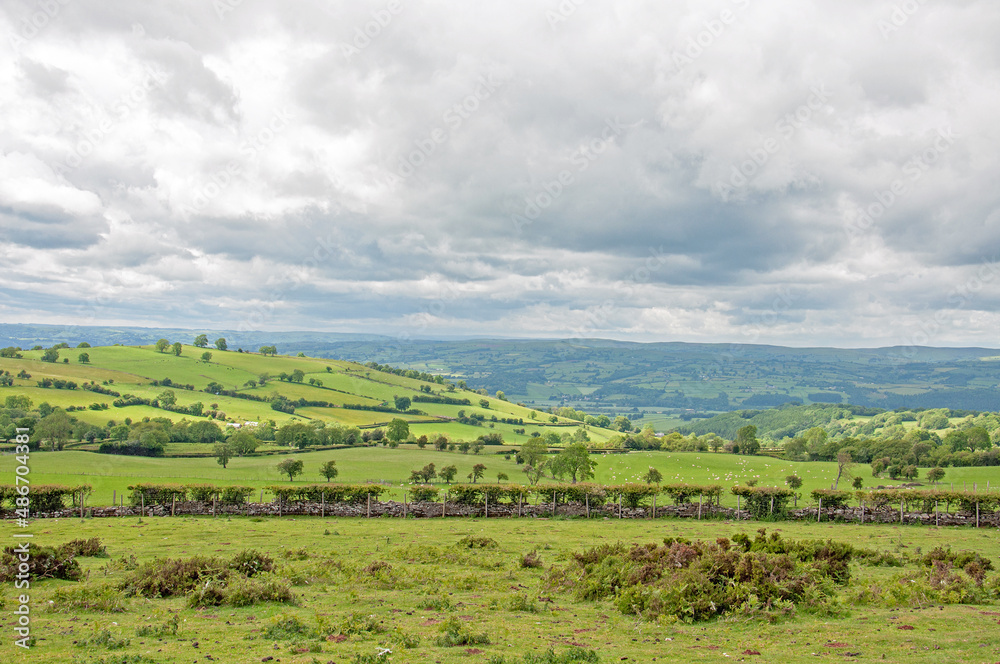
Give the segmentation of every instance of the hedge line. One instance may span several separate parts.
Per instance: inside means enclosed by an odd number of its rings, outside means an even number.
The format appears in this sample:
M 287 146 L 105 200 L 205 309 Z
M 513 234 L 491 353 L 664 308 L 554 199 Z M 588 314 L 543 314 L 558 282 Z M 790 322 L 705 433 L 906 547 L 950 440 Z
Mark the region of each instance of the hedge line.
M 69 487 L 61 485 L 20 485 L 22 490 L 27 487 L 28 508 L 31 513 L 56 511 L 66 508 L 66 496 L 70 497 L 70 506 L 78 506 L 78 496 L 82 490 L 84 497 L 92 492 L 92 485 L 82 485 L 74 487 Z M 15 509 L 20 507 L 16 500 L 22 496 L 17 486 L 0 485 L 0 507 Z

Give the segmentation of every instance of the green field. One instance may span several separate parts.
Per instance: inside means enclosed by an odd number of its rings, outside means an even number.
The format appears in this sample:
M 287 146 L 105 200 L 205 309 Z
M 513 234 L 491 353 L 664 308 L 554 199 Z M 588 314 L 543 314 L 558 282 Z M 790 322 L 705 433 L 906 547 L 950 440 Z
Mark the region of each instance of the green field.
M 524 655 L 540 656 L 550 648 L 558 655 L 575 648 L 595 651 L 599 662 L 719 662 L 723 661 L 836 662 L 844 661 L 951 664 L 999 661 L 996 605 L 852 606 L 847 598 L 867 587 L 893 586 L 901 569 L 850 564 L 851 583 L 840 589 L 838 616 L 801 614 L 772 622 L 748 618 L 731 618 L 702 623 L 651 621 L 620 613 L 611 602 L 580 599 L 545 583 L 549 568 L 567 565 L 571 554 L 602 543 L 656 543 L 669 536 L 711 540 L 743 531 L 753 536 L 758 525 L 660 519 L 656 521 L 509 519 L 348 519 L 235 517 L 231 519 L 183 518 L 68 519 L 33 522 L 29 529 L 38 544 L 54 545 L 78 538 L 100 537 L 107 546 L 108 558 L 80 558 L 85 576 L 81 581 L 34 580 L 31 589 L 31 628 L 37 644 L 29 653 L 15 647 L 10 632 L 0 644 L 2 661 L 63 662 L 243 663 L 267 661 L 295 664 L 322 662 L 420 662 L 521 661 Z M 244 607 L 188 608 L 184 596 L 159 599 L 125 598 L 112 589 L 128 574 L 119 561 L 132 554 L 140 564 L 158 557 L 189 558 L 197 554 L 229 558 L 248 547 L 270 555 L 278 565 L 273 577 L 291 582 L 297 605 L 267 603 Z M 975 551 L 995 561 L 1000 554 L 1000 540 L 991 532 L 968 529 L 785 523 L 776 528 L 784 538 L 828 538 L 903 558 L 942 546 Z M 451 617 L 474 634 L 485 634 L 490 643 L 449 647 L 436 644 L 442 624 Z M 125 611 L 112 613 L 67 608 L 66 589 L 89 601 L 110 591 Z M 293 617 L 308 629 L 320 629 L 331 636 L 284 636 L 274 626 Z M 470 550 L 454 546 L 469 535 L 494 539 L 499 548 Z M 176 615 L 177 633 L 140 636 L 136 629 L 167 624 Z M 521 556 L 535 550 L 543 563 L 540 569 L 521 568 Z M 6 583 L 2 593 L 7 613 L 14 608 L 16 592 Z M 14 526 L 0 525 L 0 536 L 10 542 Z M 378 572 L 365 571 L 375 563 L 385 563 Z M 81 645 L 96 638 L 101 645 Z
M 26 394 L 36 406 L 42 403 L 61 408 L 76 407 L 73 416 L 88 424 L 103 425 L 112 420 L 164 417 L 174 420 L 199 418 L 145 405 L 114 407 L 115 397 L 82 390 L 42 388 L 36 384 L 43 379 L 101 383 L 119 393 L 154 400 L 167 388 L 174 392 L 177 404 L 185 407 L 201 402 L 206 410 L 221 411 L 229 423 L 273 421 L 278 425 L 288 422 L 316 420 L 362 427 L 383 426 L 395 417 L 421 423 L 414 426 L 415 435 L 441 433 L 470 441 L 487 432 L 500 432 L 508 443 L 526 442 L 528 435 L 513 431 L 523 426 L 489 420 L 523 418 L 525 427 L 548 427 L 550 417 L 511 402 L 461 389 L 448 390 L 446 385 L 375 370 L 352 362 L 302 357 L 274 356 L 209 349 L 213 357 L 207 362 L 200 359 L 205 349 L 185 345 L 180 356 L 156 351 L 152 346 L 135 347 L 113 346 L 62 350 L 59 363 L 41 362 L 43 351 L 22 351 L 23 358 L 0 358 L 0 369 L 16 376 L 25 370 L 31 378 L 15 378 L 13 386 L 0 388 L 0 401 L 12 394 Z M 470 400 L 470 406 L 415 402 L 410 407 L 424 411 L 424 415 L 345 409 L 342 405 L 392 405 L 395 397 L 414 397 L 424 395 Z M 213 381 L 228 390 L 268 399 L 277 394 L 291 400 L 322 401 L 336 405 L 332 408 L 302 406 L 294 415 L 270 409 L 269 403 L 204 392 Z M 460 411 L 483 414 L 486 420 L 481 427 L 454 423 Z M 608 440 L 615 432 L 597 427 L 587 427 L 591 440 L 598 443 Z M 303 382 L 279 381 L 279 373 L 303 372 Z M 265 386 L 247 385 L 248 381 L 258 381 L 263 374 L 271 377 Z M 88 364 L 78 363 L 77 356 L 86 351 L 90 359 Z M 88 410 L 93 403 L 108 404 L 107 410 Z M 151 384 L 168 378 L 175 384 L 170 387 Z M 567 425 L 576 423 L 557 417 L 557 424 Z M 194 386 L 194 390 L 177 388 L 177 384 Z M 312 386 L 309 379 L 323 382 Z
M 111 504 L 113 494 L 120 497 L 130 484 L 138 482 L 197 484 L 242 484 L 262 489 L 270 485 L 288 484 L 287 476 L 281 476 L 275 466 L 287 455 L 234 458 L 224 469 L 212 457 L 192 458 L 156 458 L 115 456 L 80 451 L 38 452 L 31 456 L 31 480 L 34 484 L 93 485 L 94 492 L 87 502 L 91 505 Z M 837 474 L 836 462 L 792 462 L 763 457 L 748 457 L 718 453 L 673 453 L 657 451 L 593 455 L 597 463 L 594 481 L 605 484 L 637 483 L 650 466 L 662 471 L 664 483 L 720 484 L 724 489 L 722 505 L 735 507 L 736 499 L 727 491 L 731 486 L 755 479 L 763 486 L 784 486 L 784 478 L 793 473 L 804 479 L 800 493 L 806 497 L 812 489 L 830 488 Z M 401 500 L 411 472 L 433 462 L 439 468 L 454 464 L 458 469 L 456 481 L 463 482 L 475 463 L 483 463 L 487 468 L 483 482 L 495 482 L 499 472 L 505 473 L 513 482 L 524 483 L 526 478 L 514 461 L 493 453 L 498 448 L 487 446 L 480 455 L 403 447 L 396 449 L 384 447 L 366 447 L 294 453 L 304 464 L 304 474 L 295 479 L 298 485 L 325 481 L 318 471 L 327 460 L 335 459 L 340 473 L 336 480 L 343 483 L 385 482 L 393 487 L 388 496 Z M 1000 487 L 1000 467 L 948 468 L 943 485 L 983 489 Z M 867 487 L 878 485 L 893 486 L 901 482 L 866 476 L 867 465 L 855 469 Z M 10 455 L 0 457 L 0 477 L 12 477 L 16 461 Z M 175 447 L 204 452 L 206 447 L 179 443 Z M 849 481 L 842 480 L 841 488 L 849 488 Z

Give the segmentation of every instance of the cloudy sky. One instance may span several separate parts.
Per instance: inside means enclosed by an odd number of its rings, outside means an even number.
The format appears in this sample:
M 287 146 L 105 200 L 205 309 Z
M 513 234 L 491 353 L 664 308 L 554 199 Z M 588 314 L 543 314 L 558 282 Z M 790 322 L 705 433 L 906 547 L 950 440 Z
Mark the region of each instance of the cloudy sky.
M 460 335 L 617 338 L 641 341 L 713 341 L 799 345 L 998 345 L 1000 306 L 1000 4 L 993 0 L 855 0 L 525 1 L 483 2 L 383 0 L 0 0 L 0 321 L 363 332 L 425 336 Z

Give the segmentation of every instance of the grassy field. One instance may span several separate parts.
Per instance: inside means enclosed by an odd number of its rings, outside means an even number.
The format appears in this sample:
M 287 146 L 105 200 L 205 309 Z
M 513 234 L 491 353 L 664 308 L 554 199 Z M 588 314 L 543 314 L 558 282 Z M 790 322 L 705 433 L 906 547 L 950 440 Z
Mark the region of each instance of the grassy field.
M 78 538 L 101 537 L 110 558 L 80 558 L 86 578 L 80 582 L 37 580 L 31 586 L 31 629 L 38 642 L 29 653 L 12 646 L 14 589 L 4 584 L 6 638 L 0 644 L 2 661 L 59 662 L 224 663 L 417 662 L 521 661 L 521 657 L 578 648 L 595 650 L 600 662 L 719 662 L 723 661 L 956 663 L 1000 661 L 996 605 L 948 605 L 852 607 L 843 600 L 839 617 L 802 614 L 772 623 L 747 618 L 692 624 L 648 621 L 619 613 L 610 602 L 582 600 L 544 584 L 548 567 L 567 565 L 571 554 L 602 543 L 658 542 L 668 536 L 711 540 L 743 531 L 753 536 L 757 524 L 679 521 L 451 519 L 443 520 L 279 518 L 194 518 L 58 520 L 33 522 L 29 529 L 38 544 L 54 545 Z M 229 558 L 246 548 L 258 549 L 278 561 L 277 577 L 291 581 L 297 605 L 263 604 L 246 607 L 188 608 L 183 596 L 163 599 L 125 598 L 111 591 L 124 610 L 115 614 L 71 608 L 65 591 L 75 587 L 78 599 L 105 595 L 128 574 L 116 561 L 133 554 L 140 564 L 157 557 L 188 558 L 196 554 Z M 967 529 L 784 523 L 776 528 L 784 538 L 827 538 L 900 556 L 930 551 L 937 546 L 974 550 L 995 561 L 1000 554 L 1000 539 L 992 532 Z M 898 568 L 867 567 L 851 563 L 852 584 L 841 591 L 845 598 L 862 587 L 894 584 Z M 442 623 L 452 617 L 474 634 L 485 634 L 490 643 L 450 647 L 436 644 Z M 273 628 L 291 618 L 331 636 L 293 636 Z M 461 537 L 492 537 L 498 548 L 472 550 L 455 547 Z M 136 629 L 167 624 L 176 615 L 177 633 L 140 636 Z M 521 568 L 521 557 L 534 549 L 542 559 L 541 569 Z M 11 542 L 14 527 L 4 522 L 0 536 Z M 389 566 L 377 572 L 364 569 L 377 561 Z
M 185 345 L 180 356 L 158 352 L 151 346 L 136 347 L 114 346 L 60 350 L 60 357 L 70 362 L 42 363 L 42 351 L 22 351 L 23 358 L 0 358 L 0 369 L 16 376 L 25 370 L 31 377 L 27 379 L 15 378 L 13 387 L 0 388 L 0 399 L 13 394 L 27 395 L 36 406 L 44 402 L 54 407 L 78 407 L 73 416 L 89 424 L 102 425 L 127 418 L 164 417 L 174 420 L 200 418 L 147 406 L 113 407 L 115 397 L 81 390 L 42 388 L 36 384 L 43 379 L 106 383 L 111 390 L 152 400 L 168 388 L 174 392 L 177 404 L 186 407 L 200 401 L 206 409 L 222 411 L 230 422 L 274 420 L 277 424 L 314 419 L 363 427 L 381 426 L 395 418 L 423 422 L 414 426 L 415 435 L 440 433 L 472 440 L 485 433 L 500 432 L 508 443 L 526 442 L 529 433 L 514 432 L 521 425 L 490 421 L 492 417 L 525 420 L 524 428 L 550 426 L 549 416 L 511 402 L 465 390 L 447 391 L 446 386 L 375 370 L 357 363 L 304 357 L 273 356 L 208 349 L 212 354 L 210 362 L 199 359 L 205 350 Z M 471 401 L 469 406 L 416 402 L 411 405 L 427 415 L 345 409 L 343 405 L 391 405 L 395 397 L 440 396 Z M 324 401 L 337 407 L 302 407 L 292 414 L 271 410 L 269 403 L 204 392 L 213 381 L 228 390 L 266 399 L 278 394 L 291 400 Z M 482 414 L 486 419 L 482 427 L 454 423 L 460 412 Z M 589 437 L 599 444 L 617 432 L 588 426 Z M 279 374 L 303 371 L 303 382 L 279 381 Z M 271 377 L 265 386 L 248 384 L 264 375 Z M 168 378 L 176 385 L 169 388 L 151 383 Z M 87 410 L 94 403 L 108 404 L 108 410 Z M 80 352 L 89 354 L 89 364 L 78 363 Z M 194 390 L 179 389 L 176 384 L 194 386 Z M 568 420 L 559 418 L 557 424 L 575 424 Z M 309 379 L 323 383 L 311 385 Z
M 36 484 L 93 485 L 94 492 L 87 502 L 92 505 L 111 504 L 113 494 L 119 496 L 134 482 L 242 484 L 260 488 L 289 481 L 276 470 L 277 463 L 288 456 L 258 456 L 232 459 L 225 469 L 212 458 L 160 458 L 126 457 L 79 451 L 37 452 L 31 456 L 31 481 Z M 837 475 L 837 464 L 825 462 L 788 462 L 765 457 L 750 457 L 710 453 L 672 453 L 656 451 L 593 455 L 597 464 L 594 481 L 606 484 L 637 482 L 650 466 L 660 470 L 666 483 L 680 482 L 723 485 L 722 505 L 735 506 L 737 501 L 728 491 L 729 487 L 755 479 L 763 486 L 783 486 L 786 475 L 797 474 L 803 479 L 802 495 L 807 496 L 812 489 L 830 487 Z M 324 482 L 319 470 L 326 461 L 335 459 L 340 473 L 336 481 L 350 483 L 373 481 L 388 482 L 392 487 L 390 497 L 402 499 L 403 486 L 408 484 L 410 472 L 433 462 L 438 469 L 453 464 L 458 468 L 457 481 L 465 481 L 474 464 L 483 463 L 487 468 L 483 482 L 495 482 L 498 473 L 503 472 L 514 482 L 523 483 L 526 478 L 515 462 L 493 452 L 499 448 L 487 446 L 480 455 L 445 452 L 406 446 L 396 449 L 381 447 L 354 448 L 295 453 L 293 457 L 304 461 L 304 474 L 295 479 L 298 484 Z M 948 468 L 944 484 L 983 488 L 1000 486 L 1000 467 Z M 867 477 L 867 465 L 855 468 L 867 486 L 900 484 L 890 480 Z M 0 477 L 12 477 L 16 460 L 10 455 L 0 457 Z M 180 444 L 173 446 L 204 452 L 206 447 L 192 444 Z M 849 487 L 849 481 L 842 480 L 841 487 Z

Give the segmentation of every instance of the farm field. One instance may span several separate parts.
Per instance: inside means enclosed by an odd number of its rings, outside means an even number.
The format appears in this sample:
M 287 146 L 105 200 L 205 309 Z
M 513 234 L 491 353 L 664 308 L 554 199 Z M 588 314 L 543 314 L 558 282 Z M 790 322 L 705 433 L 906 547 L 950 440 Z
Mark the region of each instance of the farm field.
M 541 413 L 496 397 L 382 371 L 351 362 L 303 357 L 273 356 L 184 346 L 180 356 L 144 345 L 60 349 L 60 362 L 41 362 L 43 351 L 21 351 L 22 358 L 0 358 L 0 370 L 15 376 L 12 386 L 0 388 L 0 399 L 13 394 L 28 396 L 33 403 L 73 409 L 72 415 L 86 424 L 103 425 L 112 420 L 164 417 L 175 421 L 204 419 L 200 416 L 146 405 L 114 406 L 115 396 L 79 389 L 40 388 L 38 382 L 45 379 L 71 381 L 79 385 L 93 380 L 107 389 L 152 401 L 168 389 L 174 393 L 177 406 L 188 408 L 200 403 L 205 411 L 219 411 L 230 423 L 272 421 L 278 426 L 290 422 L 320 421 L 368 428 L 383 426 L 395 418 L 413 421 L 416 435 L 441 433 L 473 440 L 482 434 L 498 432 L 510 443 L 526 442 L 529 432 L 514 431 L 526 427 L 570 426 L 574 430 L 579 423 Z M 334 407 L 300 406 L 294 414 L 271 409 L 269 400 L 276 395 L 292 401 L 324 402 Z M 350 409 L 342 406 L 391 407 L 398 396 L 413 399 L 411 407 L 425 414 Z M 587 427 L 591 440 L 600 444 L 618 432 L 596 427 Z M 467 399 L 470 405 L 424 402 L 416 398 Z M 462 414 L 485 418 L 479 427 L 454 421 Z M 279 380 L 279 375 L 301 372 L 302 381 Z M 251 399 L 218 393 L 220 387 Z M 81 351 L 90 356 L 87 364 L 77 361 Z M 90 410 L 91 404 L 103 404 L 106 409 Z M 200 358 L 206 350 L 212 354 L 208 362 Z M 31 378 L 16 377 L 25 371 Z M 215 392 L 205 392 L 213 383 Z M 524 425 L 511 423 L 523 419 Z M 265 385 L 257 384 L 265 376 Z
M 743 532 L 753 537 L 760 524 L 664 519 L 649 521 L 534 519 L 436 519 L 184 518 L 69 519 L 34 521 L 29 528 L 39 545 L 57 545 L 73 539 L 102 538 L 109 557 L 80 558 L 83 581 L 42 580 L 32 583 L 32 662 L 242 663 L 267 661 L 297 664 L 320 662 L 523 662 L 523 656 L 594 651 L 598 662 L 720 661 L 959 663 L 1000 661 L 996 604 L 852 605 L 850 598 L 870 588 L 898 585 L 897 575 L 915 568 L 872 567 L 850 563 L 851 583 L 840 589 L 834 616 L 802 613 L 779 619 L 726 618 L 690 624 L 621 614 L 611 601 L 582 599 L 545 582 L 550 570 L 568 565 L 573 554 L 603 543 L 659 543 L 666 537 L 713 540 Z M 275 559 L 274 577 L 290 584 L 296 603 L 190 608 L 185 597 L 128 598 L 113 589 L 127 577 L 129 567 L 161 557 L 187 559 L 197 554 L 229 559 L 245 549 L 254 549 Z M 995 562 L 1000 554 L 1000 540 L 994 532 L 970 529 L 782 523 L 768 526 L 786 539 L 830 539 L 905 559 L 941 547 L 975 551 Z M 488 639 L 488 643 L 448 646 L 437 643 L 447 625 Z M 71 603 L 101 599 L 119 605 L 120 613 L 73 608 Z M 468 536 L 494 540 L 496 548 L 472 549 L 455 545 Z M 5 626 L 10 633 L 15 590 L 4 584 Z M 0 644 L 2 661 L 21 661 L 9 635 Z M 540 568 L 522 568 L 522 557 L 533 550 L 540 559 Z M 12 523 L 3 523 L 0 536 L 11 542 Z
M 212 458 L 162 458 L 126 457 L 78 451 L 37 452 L 31 456 L 31 477 L 34 484 L 92 485 L 95 491 L 88 499 L 88 505 L 107 505 L 135 482 L 195 484 L 212 483 L 221 485 L 240 484 L 258 488 L 289 483 L 275 466 L 289 455 L 233 458 L 224 469 Z M 805 497 L 815 488 L 829 488 L 838 473 L 836 462 L 793 462 L 764 457 L 748 457 L 719 453 L 676 453 L 657 451 L 638 451 L 621 454 L 595 454 L 595 482 L 611 485 L 637 481 L 651 466 L 662 473 L 664 483 L 720 484 L 723 488 L 722 505 L 736 507 L 736 498 L 729 493 L 729 487 L 755 479 L 763 486 L 783 486 L 785 477 L 793 473 L 804 479 L 800 492 Z M 362 447 L 296 453 L 291 456 L 304 462 L 304 472 L 293 484 L 307 484 L 325 482 L 318 470 L 326 461 L 335 460 L 340 473 L 336 480 L 343 483 L 384 482 L 391 486 L 388 497 L 401 500 L 411 472 L 433 462 L 439 468 L 454 464 L 458 470 L 456 481 L 463 482 L 475 463 L 487 466 L 483 482 L 497 482 L 497 473 L 504 472 L 512 482 L 525 483 L 524 475 L 514 461 L 493 453 L 497 448 L 488 445 L 480 455 L 413 448 Z M 942 487 L 995 488 L 1000 485 L 1000 467 L 948 468 Z M 902 482 L 869 477 L 868 466 L 860 465 L 855 469 L 867 487 L 878 485 L 895 486 Z M 16 461 L 12 455 L 0 456 L 0 476 L 11 477 Z M 178 443 L 177 447 L 200 449 L 198 445 Z M 849 483 L 842 480 L 841 487 L 848 487 Z

